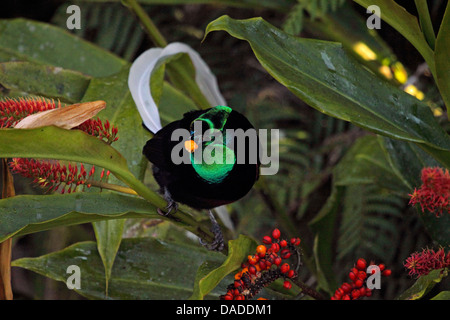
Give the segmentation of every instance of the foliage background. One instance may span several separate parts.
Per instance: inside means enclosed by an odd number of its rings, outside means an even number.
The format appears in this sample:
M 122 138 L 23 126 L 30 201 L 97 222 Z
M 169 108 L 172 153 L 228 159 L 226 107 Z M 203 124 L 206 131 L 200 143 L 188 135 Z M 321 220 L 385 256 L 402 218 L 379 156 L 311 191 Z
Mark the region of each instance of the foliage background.
M 306 105 L 272 77 L 261 67 L 247 43 L 236 39 L 223 32 L 211 34 L 202 42 L 207 24 L 225 14 L 237 19 L 242 19 L 260 16 L 274 25 L 294 33 L 301 32 L 302 37 L 330 39 L 330 25 L 323 30 L 317 26 L 320 17 L 313 19 L 320 8 L 311 8 L 296 15 L 271 8 L 240 8 L 216 4 L 207 5 L 201 4 L 179 5 L 145 5 L 144 7 L 168 42 L 182 41 L 190 45 L 202 55 L 217 77 L 220 88 L 229 105 L 245 113 L 257 128 L 284 128 L 284 134 L 281 147 L 281 169 L 278 175 L 267 178 L 270 194 L 284 207 L 298 235 L 311 248 L 314 240 L 308 223 L 320 210 L 332 192 L 332 171 L 356 140 L 368 133 L 346 122 L 326 116 Z M 413 209 L 407 205 L 408 199 L 376 186 L 347 186 L 340 208 L 332 253 L 334 257 L 333 269 L 340 280 L 345 281 L 346 274 L 358 257 L 385 263 L 394 273 L 383 285 L 383 292 L 376 292 L 376 298 L 393 298 L 412 284 L 401 264 L 410 253 L 428 245 L 431 241 Z M 131 62 L 143 51 L 153 46 L 133 16 L 121 3 L 104 3 L 100 1 L 8 1 L 1 3 L 0 18 L 22 17 L 50 23 L 64 28 L 67 17 L 65 10 L 69 4 L 79 4 L 82 14 L 82 29 L 71 32 L 110 51 Z M 79 241 L 96 239 L 90 224 L 62 227 L 14 239 L 13 259 L 37 256 L 62 249 Z M 266 193 L 256 188 L 244 199 L 230 206 L 232 219 L 236 226 L 235 234 L 243 233 L 259 239 L 275 226 L 279 226 L 276 210 L 272 209 Z M 13 286 L 15 299 L 84 299 L 76 293 L 67 289 L 64 284 L 20 268 L 13 268 Z M 407 73 L 411 76 L 424 61 L 411 44 L 386 23 L 382 22 L 382 28 L 378 31 L 384 49 L 389 50 L 393 59 L 402 63 Z M 163 232 L 159 222 L 129 219 L 123 232 L 125 236 L 150 236 Z M 434 107 L 443 105 L 429 76 L 422 74 L 418 86 L 425 94 L 425 101 Z M 430 1 L 432 21 L 441 21 L 446 1 Z M 17 194 L 31 194 L 41 192 L 19 177 L 15 177 Z M 352 7 L 357 16 L 363 19 L 367 16 L 364 9 L 348 0 L 345 5 Z M 413 1 L 396 1 L 414 14 L 415 8 Z M 327 8 L 335 17 L 344 13 L 338 8 Z M 292 7 L 296 1 L 282 1 Z M 299 26 L 292 22 L 300 19 L 303 23 Z

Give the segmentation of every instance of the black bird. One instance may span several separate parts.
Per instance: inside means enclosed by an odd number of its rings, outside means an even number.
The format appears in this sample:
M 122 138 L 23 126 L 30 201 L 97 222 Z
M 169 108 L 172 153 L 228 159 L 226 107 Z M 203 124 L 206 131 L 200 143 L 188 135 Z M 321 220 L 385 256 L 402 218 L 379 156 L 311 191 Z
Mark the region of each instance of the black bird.
M 253 126 L 244 115 L 225 106 L 217 106 L 206 110 L 192 111 L 184 114 L 182 119 L 170 123 L 157 132 L 146 144 L 143 149 L 143 153 L 153 165 L 153 174 L 168 204 L 168 215 L 173 210 L 177 210 L 177 202 L 185 204 L 196 209 L 208 209 L 213 226 L 212 231 L 215 235 L 215 241 L 207 248 L 215 250 L 223 250 L 223 239 L 220 228 L 210 210 L 216 207 L 234 202 L 246 195 L 258 179 L 260 163 L 258 158 L 259 146 L 259 141 Z M 185 133 L 179 136 L 175 133 Z

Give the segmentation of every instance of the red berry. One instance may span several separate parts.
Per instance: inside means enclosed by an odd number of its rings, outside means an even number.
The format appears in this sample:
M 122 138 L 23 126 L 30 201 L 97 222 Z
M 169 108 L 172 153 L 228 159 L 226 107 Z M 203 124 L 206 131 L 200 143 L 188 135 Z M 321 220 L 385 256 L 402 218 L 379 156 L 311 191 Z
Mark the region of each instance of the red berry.
M 346 293 L 348 293 L 352 288 L 352 286 L 351 285 L 347 283 L 343 283 L 341 286 L 342 290 Z
M 384 276 L 390 276 L 391 274 L 391 270 L 389 269 L 387 269 L 383 271 L 382 274 Z
M 291 255 L 290 251 L 288 250 L 290 249 L 283 249 L 280 254 L 283 259 L 288 259 Z
M 272 238 L 268 236 L 264 236 L 263 239 L 263 243 L 266 244 L 271 244 L 272 242 Z
M 274 264 L 278 266 L 279 265 L 280 265 L 282 261 L 281 257 L 277 256 L 274 260 Z
M 233 300 L 233 295 L 227 293 L 227 294 L 223 296 L 223 299 L 226 300 Z
M 293 278 L 295 275 L 295 271 L 291 269 L 291 270 L 288 271 L 287 275 L 289 278 Z
M 250 274 L 255 275 L 257 271 L 256 267 L 252 265 L 248 267 L 248 270 Z
M 385 265 L 383 264 L 379 264 L 378 266 L 381 272 L 382 271 L 385 269 Z
M 355 273 L 351 271 L 349 274 L 349 278 L 353 281 L 357 280 L 355 279 L 357 278 Z
M 367 276 L 366 272 L 362 271 L 359 271 L 357 275 L 357 278 L 363 280 L 365 280 Z
M 273 252 L 275 252 L 275 253 L 279 251 L 280 249 L 280 245 L 277 243 L 272 243 L 270 250 Z
M 272 233 L 272 236 L 274 239 L 278 239 L 281 235 L 281 233 L 279 229 L 274 229 Z
M 290 267 L 288 263 L 284 263 L 280 268 L 280 271 L 283 273 L 285 273 L 289 271 L 290 269 Z
M 266 250 L 266 247 L 263 245 L 259 245 L 256 249 L 256 251 L 259 256 L 260 258 L 261 256 L 261 258 L 265 256 L 267 248 Z
M 362 280 L 358 278 L 359 279 L 354 280 L 356 281 L 354 282 L 356 287 L 358 288 L 362 287 L 364 283 L 363 284 L 363 280 Z
M 361 258 L 357 260 L 356 264 L 356 268 L 360 270 L 366 270 L 367 264 L 365 259 Z
M 351 294 L 353 299 L 358 299 L 360 296 L 360 290 L 354 289 Z
M 287 246 L 287 241 L 283 239 L 284 240 L 279 241 L 281 242 L 279 243 L 282 248 Z
M 351 300 L 350 296 L 347 294 L 343 296 L 342 299 L 343 300 Z
M 291 289 L 292 288 L 292 284 L 288 281 L 286 281 L 288 280 L 284 281 L 283 287 L 287 289 Z

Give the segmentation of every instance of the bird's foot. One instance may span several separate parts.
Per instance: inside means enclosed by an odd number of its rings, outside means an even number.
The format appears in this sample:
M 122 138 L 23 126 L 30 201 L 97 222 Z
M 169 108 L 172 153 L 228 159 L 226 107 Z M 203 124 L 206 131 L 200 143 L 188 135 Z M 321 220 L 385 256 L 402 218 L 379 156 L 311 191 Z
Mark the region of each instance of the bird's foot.
M 157 211 L 159 215 L 166 217 L 170 217 L 170 216 L 173 210 L 173 213 L 177 211 L 178 209 L 178 205 L 175 201 L 171 200 L 173 201 L 168 201 L 168 205 L 166 208 L 166 212 L 165 212 L 159 208 L 157 208 Z
M 206 242 L 202 239 L 199 240 L 202 245 L 207 249 L 211 251 L 222 251 L 224 248 L 224 239 L 220 226 L 217 222 L 211 210 L 209 210 L 209 216 L 212 224 L 211 231 L 214 235 L 214 239 L 213 242 L 209 243 Z

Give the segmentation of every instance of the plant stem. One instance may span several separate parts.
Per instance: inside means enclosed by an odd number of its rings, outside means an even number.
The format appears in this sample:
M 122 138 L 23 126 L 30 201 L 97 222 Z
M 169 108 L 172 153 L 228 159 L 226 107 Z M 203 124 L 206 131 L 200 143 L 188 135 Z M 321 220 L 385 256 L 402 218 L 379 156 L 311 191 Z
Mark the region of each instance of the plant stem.
M 145 186 L 140 180 L 136 179 L 132 173 L 128 171 L 116 172 L 111 171 L 116 177 L 126 184 L 140 196 L 142 197 L 158 208 L 167 208 L 167 202 L 156 193 Z M 174 221 L 179 225 L 195 234 L 205 241 L 210 242 L 214 240 L 214 235 L 209 229 L 207 225 L 198 221 L 190 214 L 179 209 L 176 212 L 172 213 L 166 218 Z M 223 252 L 227 252 L 227 248 L 225 248 Z
M 116 184 L 112 184 L 100 181 L 94 180 L 86 180 L 85 184 L 88 185 L 88 184 L 99 188 L 111 190 L 127 194 L 136 195 L 138 195 L 136 191 L 130 188 L 122 186 Z
M 324 296 L 312 288 L 303 283 L 298 277 L 296 278 L 291 279 L 296 285 L 302 289 L 302 293 L 303 293 L 317 300 L 324 300 L 325 298 Z
M 179 60 L 175 60 L 168 64 L 167 63 L 168 74 L 173 84 L 181 89 L 190 96 L 200 109 L 206 109 L 212 107 L 201 91 L 194 79 L 192 74 L 188 70 L 187 66 Z M 144 29 L 154 44 L 158 47 L 166 47 L 168 43 L 141 5 L 135 0 L 122 0 L 123 3 L 136 15 Z
M 163 47 L 167 46 L 167 42 L 163 36 L 159 31 L 156 26 L 150 18 L 145 11 L 136 0 L 122 0 L 123 3 L 136 15 L 144 29 L 154 44 L 159 47 Z

